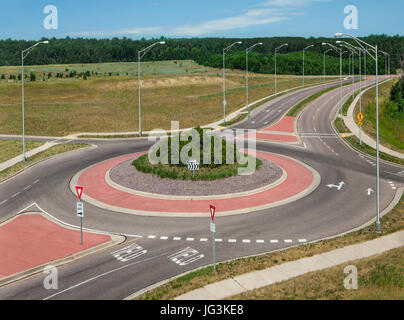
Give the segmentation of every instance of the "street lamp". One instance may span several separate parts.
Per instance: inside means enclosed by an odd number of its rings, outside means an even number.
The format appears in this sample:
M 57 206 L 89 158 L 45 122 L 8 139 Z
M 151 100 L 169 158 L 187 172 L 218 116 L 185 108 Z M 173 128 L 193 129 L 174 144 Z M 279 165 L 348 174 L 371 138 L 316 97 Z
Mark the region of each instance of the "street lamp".
M 333 49 L 338 53 L 339 53 L 340 57 L 340 117 L 342 120 L 342 55 L 343 51 L 342 48 L 339 48 L 333 45 L 334 44 L 326 43 L 322 43 L 323 46 L 326 45 L 330 46 Z
M 275 97 L 277 94 L 277 58 L 276 54 L 278 50 L 285 46 L 288 46 L 288 43 L 286 43 L 276 48 L 275 49 Z
M 21 51 L 22 69 L 22 73 L 21 77 L 22 81 L 22 130 L 23 150 L 23 162 L 27 161 L 26 160 L 25 145 L 25 111 L 24 86 L 24 60 L 35 47 L 41 44 L 49 44 L 49 41 L 45 40 L 47 41 L 43 41 L 39 42 L 32 46 L 26 49 Z
M 349 34 L 343 33 L 335 33 L 335 38 L 340 38 L 344 36 L 347 36 L 351 38 L 368 54 L 375 60 L 376 70 L 376 130 L 376 134 L 377 138 L 376 145 L 376 172 L 377 178 L 376 176 L 377 181 L 376 185 L 377 191 L 377 200 L 376 198 L 377 213 L 376 230 L 379 234 L 381 232 L 380 213 L 380 172 L 379 149 L 379 105 L 378 90 L 379 92 L 378 85 L 378 45 L 373 46 L 360 39 L 357 38 Z M 374 56 L 372 53 L 368 48 L 372 49 L 374 52 Z
M 252 46 L 248 48 L 246 48 L 246 97 L 248 116 L 248 122 L 250 122 L 251 121 L 249 105 L 248 86 L 248 53 L 254 48 L 259 45 L 260 45 L 264 44 L 261 42 L 259 43 L 257 43 Z
M 303 49 L 303 89 L 304 87 L 304 58 L 305 54 L 304 54 L 307 49 L 310 49 L 308 48 L 315 46 L 313 45 L 309 45 L 311 46 L 307 46 L 307 47 Z
M 330 49 L 326 50 L 323 54 L 323 83 L 325 83 L 325 54 L 330 51 L 332 51 L 332 49 Z
M 385 58 L 385 74 L 387 77 L 388 61 L 387 63 L 388 56 L 389 54 L 383 51 L 379 50 L 379 52 L 383 54 Z
M 142 136 L 141 117 L 141 89 L 140 70 L 140 61 L 149 50 L 156 45 L 160 44 L 162 45 L 166 44 L 165 41 L 159 41 L 161 42 L 156 42 L 149 46 L 143 49 L 138 52 L 138 94 L 139 104 L 138 102 L 139 110 L 139 136 Z
M 348 49 L 352 56 L 352 99 L 354 99 L 354 64 L 355 54 L 358 54 L 360 60 L 360 56 L 357 52 L 358 49 L 350 44 L 344 41 L 336 41 L 337 45 L 338 43 L 342 48 L 342 46 Z
M 223 49 L 223 112 L 224 118 L 223 122 L 225 126 L 226 122 L 226 119 L 225 121 L 226 115 L 226 96 L 225 89 L 226 91 L 225 80 L 225 55 L 234 45 L 239 44 L 243 44 L 241 43 L 243 42 L 239 41 L 237 42 L 236 42 Z

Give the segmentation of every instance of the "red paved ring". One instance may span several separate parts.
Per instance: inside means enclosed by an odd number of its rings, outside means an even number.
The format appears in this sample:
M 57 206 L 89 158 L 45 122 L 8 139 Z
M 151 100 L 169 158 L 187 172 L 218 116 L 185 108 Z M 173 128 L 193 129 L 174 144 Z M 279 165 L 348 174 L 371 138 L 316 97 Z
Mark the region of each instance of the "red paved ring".
M 277 206 L 297 200 L 312 192 L 319 184 L 321 179 L 319 174 L 313 169 L 298 161 L 285 156 L 257 151 L 256 156 L 273 162 L 285 170 L 288 176 L 282 183 L 264 191 L 255 194 L 224 199 L 206 200 L 173 200 L 150 198 L 125 192 L 111 187 L 105 180 L 105 173 L 116 165 L 124 161 L 138 157 L 144 153 L 129 154 L 110 159 L 92 166 L 81 171 L 71 180 L 70 187 L 75 194 L 75 186 L 80 185 L 84 187 L 83 200 L 101 208 L 112 211 L 142 215 L 152 216 L 205 217 L 209 212 L 209 204 L 215 205 L 217 209 L 218 216 L 230 215 L 251 212 Z

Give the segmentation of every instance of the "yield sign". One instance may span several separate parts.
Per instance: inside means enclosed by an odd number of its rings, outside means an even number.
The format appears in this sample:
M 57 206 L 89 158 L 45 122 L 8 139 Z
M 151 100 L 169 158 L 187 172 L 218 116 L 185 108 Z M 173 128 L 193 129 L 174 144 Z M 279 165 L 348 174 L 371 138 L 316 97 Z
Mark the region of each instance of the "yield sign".
M 81 200 L 82 193 L 83 191 L 83 187 L 79 186 L 74 187 L 76 188 L 76 190 L 79 200 Z
M 214 219 L 214 217 L 216 208 L 214 206 L 210 205 L 210 211 L 212 222 Z

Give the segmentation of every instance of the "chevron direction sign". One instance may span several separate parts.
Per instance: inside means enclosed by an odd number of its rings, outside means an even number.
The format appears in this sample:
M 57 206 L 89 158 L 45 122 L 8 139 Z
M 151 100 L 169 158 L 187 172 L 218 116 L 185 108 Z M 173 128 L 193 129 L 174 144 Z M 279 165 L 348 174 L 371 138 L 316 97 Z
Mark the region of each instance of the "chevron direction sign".
M 199 163 L 194 159 L 190 159 L 188 165 L 188 170 L 191 171 L 195 171 L 199 170 Z

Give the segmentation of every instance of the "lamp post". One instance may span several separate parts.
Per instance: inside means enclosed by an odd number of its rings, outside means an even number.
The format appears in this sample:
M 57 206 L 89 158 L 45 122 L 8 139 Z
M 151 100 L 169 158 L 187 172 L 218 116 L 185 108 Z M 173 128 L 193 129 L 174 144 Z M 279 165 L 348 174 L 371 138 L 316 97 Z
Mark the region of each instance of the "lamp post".
M 335 37 L 340 38 L 344 36 L 347 36 L 353 39 L 362 49 L 364 51 L 368 54 L 375 60 L 376 68 L 376 129 L 376 134 L 377 138 L 376 145 L 376 177 L 377 181 L 376 186 L 377 191 L 376 194 L 377 195 L 376 204 L 377 215 L 376 219 L 376 230 L 379 234 L 381 232 L 380 213 L 380 172 L 379 149 L 379 114 L 378 81 L 378 45 L 373 46 L 360 39 L 357 38 L 349 34 L 343 33 L 335 33 Z M 374 51 L 374 55 L 373 57 L 372 52 L 368 48 Z
M 389 54 L 383 51 L 379 50 L 379 52 L 380 52 L 384 55 L 385 59 L 385 74 L 387 77 L 387 74 L 390 74 L 389 65 L 388 60 L 389 62 Z
M 288 46 L 288 43 L 286 43 L 276 48 L 275 49 L 275 56 L 274 54 L 275 58 L 275 97 L 277 94 L 277 55 L 276 55 L 278 50 L 285 46 Z
M 307 46 L 307 47 L 303 49 L 303 89 L 304 87 L 304 75 L 305 77 L 304 70 L 304 64 L 305 60 L 304 59 L 305 55 L 305 51 L 311 47 L 315 46 L 314 45 L 311 45 Z
M 248 48 L 246 48 L 246 103 L 248 114 L 248 122 L 252 121 L 251 120 L 249 105 L 249 97 L 248 92 L 249 87 L 248 78 L 248 53 L 254 48 L 259 45 L 260 45 L 264 44 L 260 42 L 261 43 L 257 43 L 252 46 Z
M 139 101 L 138 105 L 139 111 L 139 136 L 142 136 L 141 115 L 141 88 L 140 69 L 140 61 L 149 50 L 156 45 L 160 44 L 163 45 L 165 44 L 165 41 L 159 41 L 161 42 L 156 42 L 149 46 L 143 49 L 138 52 L 138 97 Z
M 355 53 L 358 54 L 359 58 L 359 69 L 360 87 L 360 94 L 359 92 L 360 101 L 359 112 L 362 113 L 362 87 L 361 60 L 361 54 L 363 50 L 359 47 L 356 47 L 344 41 L 337 41 L 335 42 L 341 45 L 339 46 L 343 46 L 346 47 L 350 52 L 351 50 L 353 57 Z M 362 145 L 362 126 L 359 126 L 360 132 L 359 130 L 359 135 L 360 145 Z
M 325 54 L 330 51 L 332 51 L 332 49 L 330 49 L 326 50 L 323 54 L 323 83 L 325 83 Z
M 337 47 L 332 44 L 328 43 L 322 43 L 323 46 L 326 45 L 330 46 L 333 49 L 338 53 L 339 53 L 340 57 L 340 117 L 342 120 L 342 55 L 343 51 L 342 49 Z
M 50 42 L 46 40 L 47 41 L 43 41 L 39 42 L 32 46 L 26 49 L 21 51 L 22 69 L 21 79 L 22 81 L 22 130 L 23 150 L 23 162 L 27 161 L 26 160 L 25 145 L 25 107 L 24 86 L 24 60 L 35 47 L 41 44 L 47 44 Z
M 225 73 L 225 55 L 234 45 L 239 44 L 243 44 L 241 43 L 243 42 L 240 41 L 236 42 L 223 49 L 223 114 L 224 118 L 223 120 L 224 126 L 226 123 L 226 119 L 225 121 L 226 115 L 226 104 L 227 104 L 226 100 L 226 96 Z

